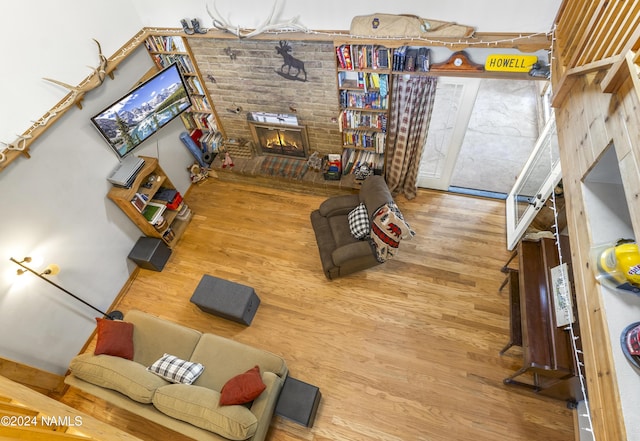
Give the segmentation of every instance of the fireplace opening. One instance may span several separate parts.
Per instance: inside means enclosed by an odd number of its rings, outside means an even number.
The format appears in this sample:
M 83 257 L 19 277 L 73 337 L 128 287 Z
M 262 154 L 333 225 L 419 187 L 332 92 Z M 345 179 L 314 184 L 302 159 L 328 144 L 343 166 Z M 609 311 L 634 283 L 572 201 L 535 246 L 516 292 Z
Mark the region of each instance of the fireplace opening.
M 286 157 L 306 159 L 308 156 L 308 140 L 305 126 L 293 126 L 249 121 L 249 125 L 259 154 L 284 156 Z

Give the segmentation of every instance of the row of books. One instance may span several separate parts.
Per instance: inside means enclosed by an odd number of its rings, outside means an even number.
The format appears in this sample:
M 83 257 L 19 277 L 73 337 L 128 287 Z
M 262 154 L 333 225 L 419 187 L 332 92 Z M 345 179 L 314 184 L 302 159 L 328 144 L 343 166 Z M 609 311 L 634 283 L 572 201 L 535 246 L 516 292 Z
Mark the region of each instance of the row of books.
M 180 116 L 185 127 L 190 131 L 198 129 L 205 131 L 217 130 L 217 126 L 215 122 L 213 114 L 208 112 L 202 112 L 192 111 L 190 112 L 183 112 Z
M 212 110 L 205 95 L 192 95 L 190 96 L 192 104 L 192 111 L 199 112 L 197 111 L 204 112 L 208 112 Z
M 417 47 L 402 46 L 395 49 L 394 48 L 392 69 L 393 71 L 412 72 L 428 72 L 430 68 L 430 49 L 423 47 L 415 48 Z
M 344 44 L 336 47 L 336 51 L 337 61 L 340 68 L 349 70 L 360 69 L 389 69 L 390 49 L 377 45 L 366 45 Z
M 199 78 L 195 76 L 190 76 L 185 78 L 185 82 L 188 89 L 190 95 L 196 94 L 199 95 L 205 95 L 205 93 L 204 89 L 201 84 Z
M 382 132 L 374 132 L 363 130 L 351 130 L 349 131 L 343 132 L 343 144 L 346 146 L 352 146 L 366 149 L 370 149 L 378 153 L 382 153 L 384 152 L 386 137 L 386 133 Z
M 340 118 L 340 126 L 342 130 L 353 129 L 361 129 L 366 128 L 377 129 L 382 131 L 386 131 L 387 125 L 387 115 L 384 113 L 369 113 L 356 110 L 342 110 Z
M 182 37 L 178 36 L 150 36 L 145 42 L 147 49 L 151 52 L 178 52 L 187 53 L 187 51 Z
M 384 166 L 384 155 L 378 154 L 373 152 L 353 149 L 344 149 L 342 155 L 342 161 L 343 175 L 347 175 L 353 173 L 356 169 L 362 165 L 367 165 L 374 170 L 382 170 Z
M 188 56 L 177 54 L 152 54 L 153 59 L 157 66 L 161 69 L 170 65 L 176 62 L 179 66 L 180 69 L 183 74 L 195 74 L 195 69 L 191 60 Z
M 340 106 L 344 108 L 374 109 L 379 110 L 384 110 L 388 109 L 388 95 L 383 97 L 379 91 L 366 91 L 344 90 L 340 90 Z
M 216 131 L 204 131 L 200 129 L 195 129 L 190 132 L 189 135 L 203 153 L 210 152 L 218 152 L 222 145 L 223 138 L 220 132 Z
M 349 71 L 338 71 L 338 86 L 341 88 L 355 88 L 362 89 L 366 91 L 372 90 L 383 90 L 388 91 L 389 75 L 375 72 Z

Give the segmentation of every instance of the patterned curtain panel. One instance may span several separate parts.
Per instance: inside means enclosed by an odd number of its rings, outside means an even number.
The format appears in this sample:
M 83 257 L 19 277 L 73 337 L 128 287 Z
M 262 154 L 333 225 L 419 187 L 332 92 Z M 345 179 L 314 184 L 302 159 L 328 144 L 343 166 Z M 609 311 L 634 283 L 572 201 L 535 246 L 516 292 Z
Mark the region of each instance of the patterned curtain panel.
M 396 75 L 393 80 L 392 92 L 393 100 L 387 138 L 386 181 L 392 193 L 397 194 L 401 193 L 408 199 L 413 199 L 417 192 L 417 176 L 424 143 L 431 118 L 435 98 L 437 78 L 433 77 Z

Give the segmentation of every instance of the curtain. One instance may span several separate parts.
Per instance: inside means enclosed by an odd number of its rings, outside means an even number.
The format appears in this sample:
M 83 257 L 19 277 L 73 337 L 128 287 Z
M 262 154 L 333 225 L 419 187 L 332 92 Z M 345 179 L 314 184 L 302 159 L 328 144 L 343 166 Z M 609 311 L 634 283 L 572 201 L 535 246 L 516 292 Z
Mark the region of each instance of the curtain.
M 413 199 L 417 193 L 417 178 L 423 147 L 431 117 L 435 98 L 437 81 L 436 77 L 396 75 L 393 79 L 392 90 L 393 99 L 387 136 L 386 179 L 388 185 L 393 194 L 402 194 L 408 199 Z

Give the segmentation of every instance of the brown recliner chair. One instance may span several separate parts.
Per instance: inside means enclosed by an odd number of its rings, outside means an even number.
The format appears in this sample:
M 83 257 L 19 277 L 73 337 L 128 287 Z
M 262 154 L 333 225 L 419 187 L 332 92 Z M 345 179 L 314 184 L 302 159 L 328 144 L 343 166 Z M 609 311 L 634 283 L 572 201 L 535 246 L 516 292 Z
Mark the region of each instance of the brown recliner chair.
M 370 224 L 374 215 L 381 206 L 394 201 L 383 177 L 378 175 L 373 175 L 365 179 L 358 194 L 341 195 L 332 197 L 324 201 L 317 210 L 313 211 L 310 216 L 317 242 L 321 261 L 325 276 L 329 279 L 333 279 L 381 264 L 376 257 L 375 252 L 369 240 L 357 240 L 351 233 L 347 215 L 362 202 L 366 207 Z

